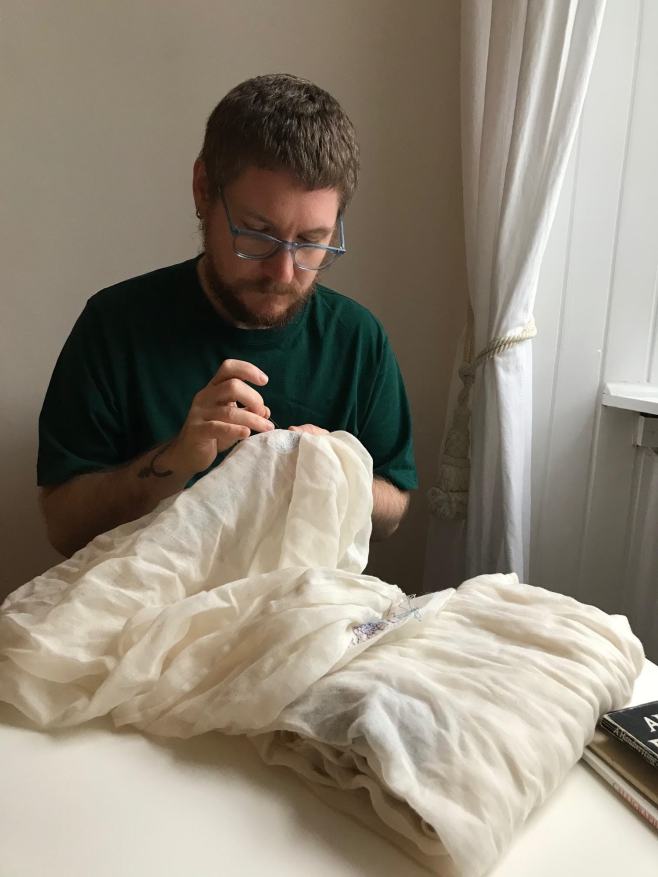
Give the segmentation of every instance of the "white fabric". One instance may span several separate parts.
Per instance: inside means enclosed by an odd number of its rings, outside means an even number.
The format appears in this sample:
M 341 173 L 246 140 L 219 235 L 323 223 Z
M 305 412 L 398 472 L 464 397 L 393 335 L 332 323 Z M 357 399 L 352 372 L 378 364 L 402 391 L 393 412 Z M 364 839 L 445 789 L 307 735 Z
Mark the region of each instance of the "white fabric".
M 428 871 L 391 846 L 386 839 L 329 808 L 283 769 L 269 769 L 255 754 L 248 738 L 212 733 L 186 739 L 148 737 L 126 727 L 113 732 L 110 719 L 102 718 L 76 728 L 45 734 L 36 733 L 11 707 L 0 703 L 0 873 L 5 877 L 219 877 L 240 877 L 427 877 Z M 658 835 L 581 761 L 577 763 L 555 793 L 530 817 L 489 877 L 613 877 L 627 874 L 632 850 L 632 877 L 656 877 Z M 658 667 L 647 661 L 632 693 L 635 704 L 658 699 Z
M 462 147 L 465 234 L 469 296 L 474 316 L 473 357 L 486 348 L 493 339 L 518 334 L 531 323 L 540 267 L 587 88 L 606 0 L 561 0 L 555 3 L 538 0 L 464 0 L 462 7 L 461 71 Z M 482 362 L 475 376 L 472 404 L 470 484 L 466 530 L 466 574 L 513 570 L 524 580 L 528 566 L 530 514 L 530 464 L 532 417 L 532 342 L 526 340 Z
M 453 589 L 410 601 L 398 588 L 361 573 L 367 558 L 372 498 L 371 460 L 357 440 L 344 433 L 315 437 L 277 431 L 244 441 L 219 468 L 145 518 L 101 536 L 77 555 L 10 595 L 0 613 L 0 696 L 43 727 L 71 726 L 110 712 L 117 726 L 130 723 L 152 734 L 187 737 L 214 729 L 251 736 L 263 759 L 292 766 L 329 800 L 379 830 L 440 874 L 480 875 L 490 868 L 530 811 L 552 791 L 578 759 L 600 712 L 625 703 L 644 657 L 626 621 L 557 594 L 519 584 L 515 576 L 484 576 Z

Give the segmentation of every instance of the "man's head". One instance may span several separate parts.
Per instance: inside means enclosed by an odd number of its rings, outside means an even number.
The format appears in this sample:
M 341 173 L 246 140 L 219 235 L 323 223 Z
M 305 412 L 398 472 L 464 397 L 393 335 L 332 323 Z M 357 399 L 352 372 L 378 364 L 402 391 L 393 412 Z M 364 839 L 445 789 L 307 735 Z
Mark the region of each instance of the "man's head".
M 283 249 L 264 261 L 245 260 L 236 255 L 228 217 L 239 228 L 265 232 L 282 240 L 335 245 L 338 218 L 352 197 L 358 176 L 358 149 L 353 126 L 336 100 L 317 86 L 292 76 L 280 74 L 257 77 L 235 87 L 216 107 L 208 120 L 204 143 L 194 171 L 194 195 L 204 234 L 203 275 L 222 311 L 235 322 L 247 326 L 280 326 L 289 320 L 311 294 L 317 271 L 305 271 L 295 265 L 292 253 Z

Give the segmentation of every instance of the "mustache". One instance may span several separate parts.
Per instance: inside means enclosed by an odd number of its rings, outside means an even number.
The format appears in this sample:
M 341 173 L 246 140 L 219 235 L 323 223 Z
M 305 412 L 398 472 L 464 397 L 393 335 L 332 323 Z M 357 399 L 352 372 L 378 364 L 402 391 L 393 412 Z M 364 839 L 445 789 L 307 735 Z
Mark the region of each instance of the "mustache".
M 251 292 L 255 291 L 264 294 L 284 297 L 292 297 L 297 298 L 303 293 L 297 283 L 280 283 L 264 279 L 262 280 L 243 280 L 235 282 L 231 286 L 234 292 L 248 291 Z

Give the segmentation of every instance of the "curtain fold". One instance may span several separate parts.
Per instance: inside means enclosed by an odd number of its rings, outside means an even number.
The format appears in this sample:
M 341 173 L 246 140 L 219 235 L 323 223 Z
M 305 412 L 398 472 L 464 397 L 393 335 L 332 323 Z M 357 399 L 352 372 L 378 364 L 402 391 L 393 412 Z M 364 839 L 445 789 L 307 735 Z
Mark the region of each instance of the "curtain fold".
M 437 484 L 428 493 L 434 516 L 450 521 L 466 518 L 465 539 L 453 540 L 452 551 L 465 551 L 465 575 L 513 571 L 525 582 L 528 568 L 530 521 L 530 465 L 532 422 L 532 365 L 533 309 L 540 268 L 586 93 L 606 0 L 462 0 L 461 47 L 461 120 L 465 234 L 469 303 L 472 315 L 466 338 L 473 352 L 458 370 L 463 388 L 451 413 Z

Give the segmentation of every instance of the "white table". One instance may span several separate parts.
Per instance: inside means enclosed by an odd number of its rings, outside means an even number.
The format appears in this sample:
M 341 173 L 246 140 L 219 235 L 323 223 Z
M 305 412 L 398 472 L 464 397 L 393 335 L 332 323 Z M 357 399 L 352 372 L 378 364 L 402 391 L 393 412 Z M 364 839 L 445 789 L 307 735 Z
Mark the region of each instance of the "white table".
M 212 733 L 187 741 L 154 742 L 133 731 L 113 731 L 106 720 L 53 736 L 32 731 L 13 709 L 0 704 L 0 877 L 231 877 L 249 877 L 256 874 L 271 877 L 420 877 L 428 874 L 384 840 L 322 803 L 291 772 L 262 765 L 248 741 Z M 549 801 L 533 814 L 490 877 L 572 877 L 576 875 L 655 877 L 658 873 L 658 835 L 580 762 Z M 658 667 L 648 664 L 634 691 L 634 703 L 658 698 Z

